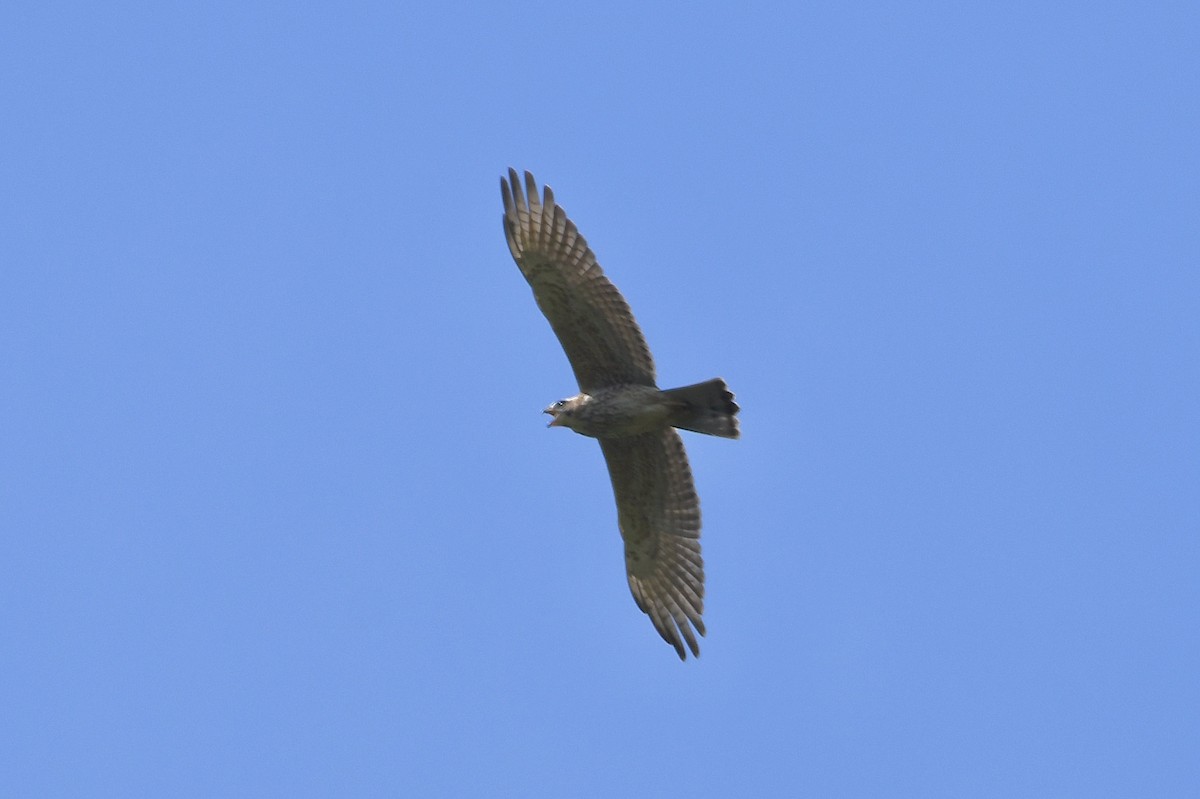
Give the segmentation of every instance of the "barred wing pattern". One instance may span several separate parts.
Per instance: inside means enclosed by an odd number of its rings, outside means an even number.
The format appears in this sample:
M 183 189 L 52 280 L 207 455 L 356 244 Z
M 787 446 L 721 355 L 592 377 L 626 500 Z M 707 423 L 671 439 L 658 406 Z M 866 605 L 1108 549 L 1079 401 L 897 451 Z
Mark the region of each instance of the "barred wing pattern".
M 701 516 L 698 500 L 683 443 L 673 428 L 664 429 L 635 436 L 599 439 L 608 467 L 616 501 L 620 531 L 624 540 L 628 583 L 639 608 L 649 616 L 662 638 L 674 647 L 681 660 L 686 658 L 684 641 L 694 657 L 699 655 L 699 646 L 692 628 L 702 636 L 706 633 L 703 622 L 704 571 L 700 543 Z
M 515 170 L 509 169 L 509 179 L 500 178 L 504 208 L 503 224 L 511 254 L 531 287 L 538 305 L 549 321 L 570 362 L 581 391 L 589 393 L 597 389 L 620 384 L 655 385 L 655 370 L 650 351 L 626 301 L 603 273 L 587 243 L 556 201 L 550 188 L 544 186 L 544 199 L 539 201 L 534 176 L 525 171 L 525 193 Z

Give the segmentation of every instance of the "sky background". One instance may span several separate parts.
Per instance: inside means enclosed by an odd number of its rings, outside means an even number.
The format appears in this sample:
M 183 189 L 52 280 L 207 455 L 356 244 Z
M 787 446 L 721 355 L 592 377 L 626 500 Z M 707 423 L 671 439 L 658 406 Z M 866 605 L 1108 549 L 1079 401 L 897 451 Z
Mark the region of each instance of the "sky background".
M 40 3 L 6 3 L 0 22 L 0 783 L 7 796 L 727 796 L 1101 797 L 1200 796 L 1200 13 L 1192 3 L 524 3 Z M 724 376 L 743 407 L 740 442 L 685 435 L 704 511 L 708 633 L 699 660 L 681 663 L 629 597 L 608 477 L 596 443 L 545 425 L 542 407 L 576 391 L 568 364 L 504 246 L 498 177 L 511 165 L 550 184 L 643 324 L 665 386 Z

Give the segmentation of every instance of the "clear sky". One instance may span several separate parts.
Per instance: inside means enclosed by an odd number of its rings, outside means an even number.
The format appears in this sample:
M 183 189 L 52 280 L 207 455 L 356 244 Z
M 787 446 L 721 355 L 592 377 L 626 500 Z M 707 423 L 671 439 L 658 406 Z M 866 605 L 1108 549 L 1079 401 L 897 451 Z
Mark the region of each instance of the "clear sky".
M 1194 3 L 522 3 L 42 3 L 7 3 L 0 16 L 0 787 L 11 797 L 462 796 L 1184 797 L 1200 795 L 1200 18 Z M 685 435 L 704 511 L 708 633 L 698 660 L 681 663 L 630 599 L 608 477 L 595 442 L 545 425 L 542 407 L 576 391 L 570 368 L 503 243 L 499 176 L 511 165 L 550 184 L 643 324 L 665 386 L 724 376 L 743 407 L 740 442 Z

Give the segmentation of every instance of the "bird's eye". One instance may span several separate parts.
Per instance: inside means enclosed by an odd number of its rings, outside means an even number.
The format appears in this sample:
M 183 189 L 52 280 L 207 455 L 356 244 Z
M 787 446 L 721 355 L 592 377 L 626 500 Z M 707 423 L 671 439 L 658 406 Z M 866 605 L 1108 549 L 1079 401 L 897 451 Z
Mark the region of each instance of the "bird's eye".
M 565 406 L 565 401 L 561 400 L 554 402 L 554 406 L 557 410 Z

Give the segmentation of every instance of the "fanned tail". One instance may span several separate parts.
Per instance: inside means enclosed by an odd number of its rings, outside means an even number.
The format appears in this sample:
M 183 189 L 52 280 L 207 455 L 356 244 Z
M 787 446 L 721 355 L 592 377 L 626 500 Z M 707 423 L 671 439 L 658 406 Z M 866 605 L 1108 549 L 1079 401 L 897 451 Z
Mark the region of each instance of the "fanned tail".
M 673 405 L 669 422 L 674 427 L 716 436 L 735 439 L 740 437 L 739 425 L 736 415 L 740 410 L 723 379 L 715 378 L 700 383 L 668 390 L 663 392 Z

